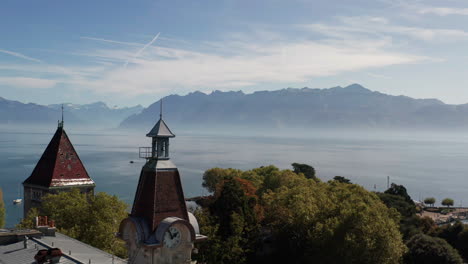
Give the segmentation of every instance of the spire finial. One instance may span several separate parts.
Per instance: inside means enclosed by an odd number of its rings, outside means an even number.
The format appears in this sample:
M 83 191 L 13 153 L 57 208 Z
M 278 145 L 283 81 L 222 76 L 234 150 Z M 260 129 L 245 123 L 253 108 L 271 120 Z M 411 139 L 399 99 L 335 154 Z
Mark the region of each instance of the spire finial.
M 64 107 L 62 103 L 61 108 L 61 114 L 62 118 L 61 121 L 58 121 L 58 127 L 63 127 L 64 123 Z
M 163 105 L 163 98 L 161 98 L 160 103 L 160 119 L 162 119 Z

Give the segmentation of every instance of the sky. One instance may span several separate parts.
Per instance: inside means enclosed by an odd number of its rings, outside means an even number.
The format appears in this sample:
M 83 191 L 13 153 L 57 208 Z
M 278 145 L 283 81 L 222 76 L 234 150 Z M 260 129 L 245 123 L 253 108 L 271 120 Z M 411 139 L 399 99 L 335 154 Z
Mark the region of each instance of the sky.
M 52 0 L 34 1 L 2 0 L 0 7 L 0 98 L 41 104 L 106 102 L 110 106 L 148 105 L 170 94 L 184 95 L 197 90 L 203 92 L 241 90 L 247 93 L 262 90 L 275 90 L 291 87 L 327 88 L 358 83 L 372 90 L 395 95 L 405 95 L 417 98 L 437 98 L 449 104 L 468 104 L 468 32 L 468 2 L 464 0 L 425 1 L 421 0 L 330 0 L 326 1 L 292 0 L 239 0 L 171 1 L 124 0 L 74 1 Z

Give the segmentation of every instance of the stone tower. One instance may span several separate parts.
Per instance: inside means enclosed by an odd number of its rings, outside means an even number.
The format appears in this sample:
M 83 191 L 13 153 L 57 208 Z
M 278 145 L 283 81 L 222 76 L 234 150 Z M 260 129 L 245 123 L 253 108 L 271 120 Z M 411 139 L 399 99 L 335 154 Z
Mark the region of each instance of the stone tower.
M 84 193 L 93 194 L 95 186 L 94 181 L 89 176 L 85 168 L 73 146 L 64 129 L 62 120 L 59 124 L 55 133 L 30 176 L 23 182 L 24 192 L 24 218 L 32 207 L 41 207 L 41 199 L 45 194 L 52 193 L 57 193 L 63 191 L 68 191 L 73 188 L 79 188 Z
M 175 137 L 160 115 L 159 120 L 146 136 L 152 138 L 152 146 L 147 148 L 140 148 L 140 156 L 148 159 L 142 168 L 131 213 L 128 217 L 121 222 L 119 233 L 120 238 L 126 242 L 129 254 L 129 263 L 150 264 L 177 264 L 182 263 L 187 264 L 191 263 L 191 253 L 195 241 L 207 238 L 198 234 L 198 224 L 194 216 L 187 211 L 178 168 L 169 159 L 169 139 Z

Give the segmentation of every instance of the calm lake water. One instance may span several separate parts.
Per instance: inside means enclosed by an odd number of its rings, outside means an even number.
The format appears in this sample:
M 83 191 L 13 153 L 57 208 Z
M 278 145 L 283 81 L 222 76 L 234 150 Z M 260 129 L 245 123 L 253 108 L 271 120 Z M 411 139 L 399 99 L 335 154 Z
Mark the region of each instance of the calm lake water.
M 205 170 L 214 167 L 249 169 L 265 165 L 273 164 L 283 169 L 290 168 L 290 163 L 297 162 L 310 164 L 315 167 L 320 178 L 326 180 L 338 175 L 346 177 L 370 190 L 383 191 L 386 187 L 388 175 L 391 181 L 406 186 L 414 200 L 430 196 L 436 197 L 438 201 L 446 197 L 454 198 L 456 205 L 468 205 L 468 138 L 461 136 L 416 136 L 412 133 L 389 136 L 361 137 L 318 135 L 307 138 L 218 136 L 206 135 L 179 135 L 171 141 L 171 159 L 179 168 L 186 197 L 208 194 L 201 186 L 202 175 Z M 65 127 L 68 134 L 87 170 L 96 183 L 96 190 L 115 194 L 128 203 L 132 204 L 140 170 L 145 161 L 138 158 L 138 146 L 149 146 L 151 140 L 145 137 L 145 131 L 140 134 L 112 133 L 107 132 L 79 133 Z M 22 205 L 13 205 L 12 200 L 18 197 L 18 191 L 21 184 L 31 173 L 50 140 L 55 130 L 39 133 L 0 130 L 0 186 L 3 190 L 7 213 L 7 226 L 14 226 L 22 216 Z M 131 159 L 136 163 L 130 164 Z

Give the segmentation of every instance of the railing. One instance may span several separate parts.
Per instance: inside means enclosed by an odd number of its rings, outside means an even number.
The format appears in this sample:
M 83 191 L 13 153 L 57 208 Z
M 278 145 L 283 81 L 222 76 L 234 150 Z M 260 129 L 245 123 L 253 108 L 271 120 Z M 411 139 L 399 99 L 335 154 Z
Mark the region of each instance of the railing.
M 143 158 L 147 159 L 152 157 L 152 147 L 139 147 L 139 158 Z

